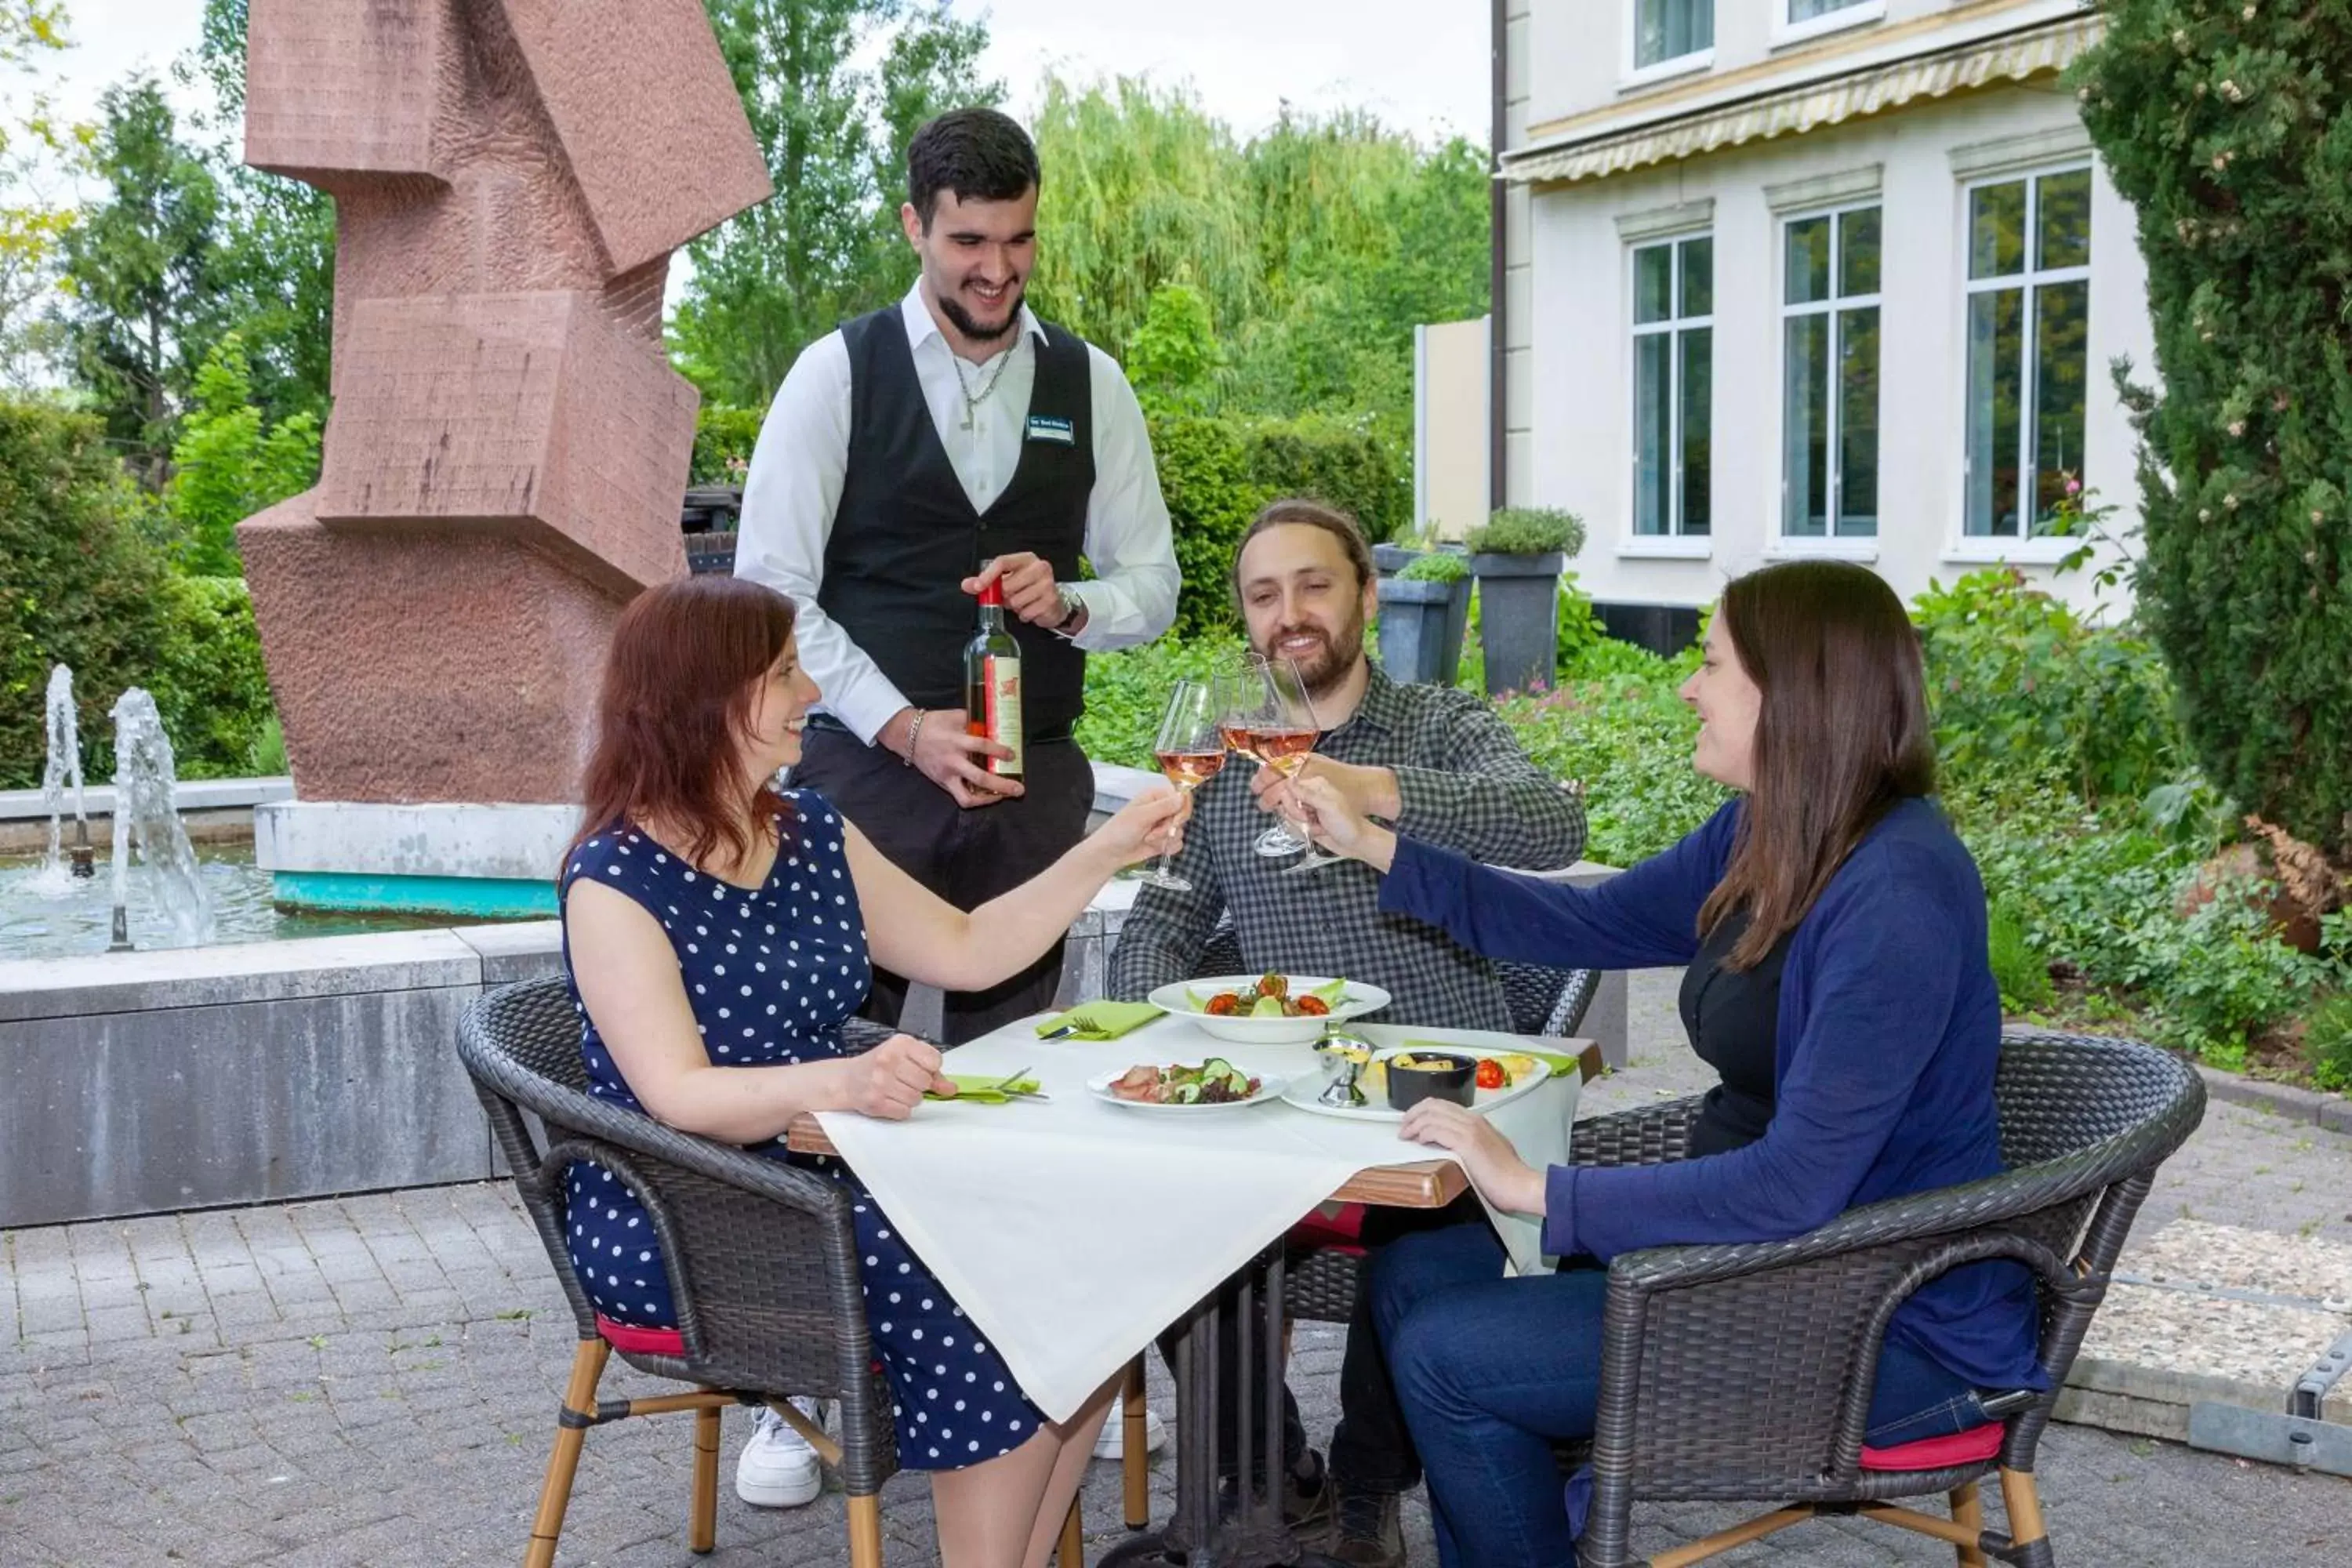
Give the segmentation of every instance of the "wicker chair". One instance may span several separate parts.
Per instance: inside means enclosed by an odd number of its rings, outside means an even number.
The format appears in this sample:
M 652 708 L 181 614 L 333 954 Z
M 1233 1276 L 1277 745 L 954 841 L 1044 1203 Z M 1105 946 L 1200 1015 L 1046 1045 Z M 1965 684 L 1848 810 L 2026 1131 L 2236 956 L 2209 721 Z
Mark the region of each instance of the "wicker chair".
M 1964 1566 L 1994 1559 L 2034 1568 L 2053 1563 L 2032 1475 L 2037 1446 L 2155 1170 L 2199 1125 L 2206 1099 L 2200 1079 L 2179 1060 L 2135 1041 L 2018 1032 L 2006 1038 L 1997 1082 L 2007 1174 L 1855 1210 L 1807 1236 L 1775 1244 L 1660 1247 L 1618 1257 L 1610 1267 L 1591 1519 L 1580 1552 L 1589 1568 L 1679 1568 L 1822 1513 L 1858 1513 L 1951 1542 Z M 2020 1260 L 2036 1274 L 2042 1291 L 2041 1363 L 2053 1390 L 2005 1419 L 1952 1437 L 1874 1453 L 1862 1444 L 1875 1360 L 1889 1316 L 1919 1285 L 1957 1266 L 1997 1257 Z M 1579 1123 L 1570 1159 L 1591 1166 L 1659 1163 L 1682 1157 L 1697 1103 L 1694 1098 Z M 1629 1521 L 1633 1500 L 1792 1499 L 1787 1506 L 1704 1541 L 1643 1560 L 1632 1553 Z M 1997 1471 L 2007 1507 L 2008 1532 L 1984 1529 L 1977 1483 Z M 1949 1519 L 1897 1507 L 1887 1500 L 1947 1493 Z
M 878 1490 L 897 1467 L 889 1392 L 873 1355 L 862 1300 L 849 1192 L 827 1178 L 665 1126 L 586 1094 L 578 1018 L 561 979 L 494 989 L 467 1006 L 459 1023 L 457 1048 L 574 1315 L 579 1339 L 525 1563 L 527 1568 L 551 1568 L 587 1429 L 633 1416 L 691 1410 L 697 1415 L 689 1547 L 708 1553 L 715 1542 L 720 1411 L 731 1404 L 767 1405 L 791 1422 L 838 1472 L 846 1490 L 853 1568 L 879 1568 L 883 1556 Z M 642 1202 L 668 1270 L 679 1322 L 676 1330 L 633 1329 L 598 1317 L 574 1273 L 565 1239 L 565 1172 L 581 1159 L 602 1164 Z M 692 1392 L 629 1400 L 597 1400 L 596 1388 L 612 1352 L 643 1372 L 696 1385 Z M 788 1394 L 838 1399 L 842 1415 L 838 1442 L 814 1427 L 783 1397 Z M 1079 1568 L 1076 1508 L 1064 1529 L 1058 1563 Z M 854 1019 L 846 1033 L 854 1048 L 869 1048 L 890 1032 Z

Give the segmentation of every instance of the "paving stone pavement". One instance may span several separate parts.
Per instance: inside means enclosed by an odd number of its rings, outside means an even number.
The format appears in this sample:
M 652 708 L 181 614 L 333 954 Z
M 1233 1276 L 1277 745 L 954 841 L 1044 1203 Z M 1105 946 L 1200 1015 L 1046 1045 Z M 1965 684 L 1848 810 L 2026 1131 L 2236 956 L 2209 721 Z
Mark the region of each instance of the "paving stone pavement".
M 573 1342 L 570 1319 L 535 1236 L 505 1184 L 473 1185 L 0 1233 L 0 1568 L 151 1568 L 153 1564 L 402 1567 L 520 1561 Z M 2043 1445 L 2042 1493 L 2062 1562 L 2071 1565 L 2342 1563 L 2352 1557 L 2352 1484 L 2064 1426 Z M 691 1423 L 678 1415 L 591 1432 L 559 1561 L 568 1568 L 839 1563 L 847 1556 L 838 1499 L 781 1513 L 743 1508 L 723 1479 L 719 1551 L 698 1561 L 684 1547 Z M 2352 1232 L 2352 1142 L 2303 1127 L 2284 1134 L 2259 1114 L 2221 1106 L 2167 1176 L 2162 1199 L 2202 1216 Z M 1948 1564 L 1949 1550 L 1879 1526 L 1815 1522 L 1721 1559 L 1725 1563 Z M 1635 1067 L 1591 1089 L 1593 1110 L 1688 1086 L 1688 1054 L 1672 1047 L 1672 977 L 1641 976 L 1635 991 Z M 1294 1373 L 1310 1429 L 1327 1433 L 1336 1412 L 1339 1331 L 1302 1325 Z M 885 1495 L 890 1562 L 935 1563 L 924 1484 L 901 1476 Z M 1642 1510 L 1640 1537 L 1656 1550 L 1721 1526 L 1741 1510 L 1711 1506 Z M 1096 1550 L 1118 1538 L 1117 1467 L 1097 1463 L 1088 1479 L 1085 1512 Z M 1412 1562 L 1433 1564 L 1426 1509 L 1417 1496 L 1406 1509 Z M 667 1387 L 614 1363 L 607 1396 Z M 728 1415 L 725 1465 L 750 1426 L 747 1412 Z M 1164 1518 L 1172 1477 L 1165 1460 L 1155 1467 L 1156 1510 Z M 1154 1407 L 1172 1411 L 1166 1378 L 1154 1365 Z

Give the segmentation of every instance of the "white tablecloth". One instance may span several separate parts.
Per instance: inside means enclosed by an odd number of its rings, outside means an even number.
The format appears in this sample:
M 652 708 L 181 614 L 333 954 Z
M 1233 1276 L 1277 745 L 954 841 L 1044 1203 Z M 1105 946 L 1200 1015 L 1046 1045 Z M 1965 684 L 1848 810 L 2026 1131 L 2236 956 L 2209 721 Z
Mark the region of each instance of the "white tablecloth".
M 1051 1419 L 1066 1419 L 1159 1332 L 1361 1170 L 1439 1158 L 1437 1152 L 1399 1140 L 1394 1123 L 1341 1121 L 1276 1103 L 1189 1113 L 1132 1109 L 1100 1101 L 1085 1088 L 1087 1078 L 1139 1063 L 1189 1062 L 1221 1055 L 1252 1073 L 1320 1082 L 1310 1046 L 1251 1047 L 1214 1039 L 1172 1016 L 1112 1042 L 1038 1041 L 1033 1021 L 1017 1024 L 951 1052 L 949 1064 L 959 1075 L 1032 1069 L 1052 1101 L 986 1105 L 926 1104 L 907 1122 L 888 1123 L 841 1112 L 819 1117 L 825 1133 L 907 1241 L 1006 1361 L 1028 1395 Z M 1572 1072 L 1551 1079 L 1498 1109 L 1492 1120 L 1529 1162 L 1539 1167 L 1564 1160 L 1579 1084 Z M 1564 1042 L 1459 1030 L 1360 1025 L 1358 1031 L 1382 1046 L 1421 1040 L 1512 1049 L 1557 1047 Z M 1498 1216 L 1498 1227 L 1520 1269 L 1538 1264 L 1538 1226 L 1523 1216 Z

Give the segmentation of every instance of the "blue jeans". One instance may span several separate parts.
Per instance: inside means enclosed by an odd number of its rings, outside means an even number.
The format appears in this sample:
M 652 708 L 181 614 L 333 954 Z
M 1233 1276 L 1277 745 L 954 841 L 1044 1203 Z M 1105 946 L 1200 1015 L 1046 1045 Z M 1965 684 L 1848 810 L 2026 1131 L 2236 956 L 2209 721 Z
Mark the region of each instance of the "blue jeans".
M 1507 1563 L 1522 1568 L 1576 1568 L 1577 1552 L 1551 1441 L 1591 1436 L 1595 1426 L 1607 1275 L 1597 1268 L 1505 1279 L 1503 1247 L 1484 1220 L 1403 1237 L 1381 1252 L 1372 1265 L 1372 1311 L 1411 1433 L 1426 1471 L 1441 1563 L 1447 1568 Z M 1868 1425 L 1870 1443 L 1880 1447 L 1963 1430 L 1984 1421 L 1974 1389 L 1930 1360 L 1892 1345 L 1882 1355 Z

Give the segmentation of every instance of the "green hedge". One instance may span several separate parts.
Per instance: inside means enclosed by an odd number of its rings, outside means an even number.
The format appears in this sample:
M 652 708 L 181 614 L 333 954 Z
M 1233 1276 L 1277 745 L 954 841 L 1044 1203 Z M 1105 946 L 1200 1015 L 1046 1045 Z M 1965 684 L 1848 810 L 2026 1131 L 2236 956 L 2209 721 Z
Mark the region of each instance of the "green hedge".
M 135 525 L 142 505 L 107 445 L 99 420 L 36 400 L 0 396 L 0 788 L 38 787 L 45 759 L 45 694 L 51 667 L 61 661 L 74 669 L 86 779 L 103 782 L 112 772 L 110 709 L 127 685 L 142 684 L 166 627 L 164 548 Z
M 1161 410 L 1149 418 L 1151 442 L 1183 582 L 1176 630 L 1187 637 L 1233 632 L 1239 625 L 1229 582 L 1233 553 L 1248 521 L 1269 500 L 1288 496 L 1318 500 L 1356 515 L 1374 542 L 1388 539 L 1407 517 L 1410 493 L 1393 453 L 1363 424 L 1312 417 L 1290 421 L 1249 420 Z
M 1231 561 L 1241 532 L 1269 495 L 1249 475 L 1247 445 L 1236 423 L 1195 414 L 1155 417 L 1150 434 L 1162 491 L 1171 515 L 1174 548 L 1182 580 L 1175 631 L 1185 637 L 1233 633 L 1239 625 L 1230 584 Z
M 2117 797 L 2137 801 L 2155 788 L 2194 773 L 2194 762 L 2178 718 L 2171 679 L 2155 646 L 2135 630 L 2091 626 L 2052 595 L 2031 587 L 2013 568 L 2000 568 L 1965 576 L 1948 589 L 1936 584 L 1914 603 L 1931 679 L 1939 753 L 1947 771 L 1960 776 L 2052 779 L 2092 805 Z
M 1348 420 L 1309 415 L 1291 421 L 1256 421 L 1246 424 L 1246 463 L 1251 479 L 1275 496 L 1315 499 L 1354 515 L 1371 542 L 1388 542 L 1410 527 L 1412 508 L 1411 477 L 1403 458 L 1373 431 L 1368 416 Z
M 145 525 L 152 521 L 91 418 L 36 401 L 0 399 L 0 788 L 38 787 L 45 763 L 45 693 L 51 666 L 61 661 L 73 669 L 86 781 L 100 784 L 113 775 L 111 708 L 126 687 L 142 687 L 154 696 L 183 778 L 235 776 L 251 770 L 257 739 L 275 719 L 249 602 L 241 578 L 179 576 L 168 568 L 171 542 Z
M 1586 856 L 1600 862 L 1624 868 L 1670 847 L 1703 823 L 1727 797 L 1727 790 L 1696 773 L 1690 765 L 1698 725 L 1696 716 L 1675 694 L 1675 678 L 1622 677 L 1570 683 L 1545 696 L 1511 696 L 1497 702 L 1499 713 L 1515 726 L 1530 756 L 1557 777 L 1581 782 L 1586 793 L 1589 834 Z
M 739 465 L 747 465 L 756 444 L 766 410 L 705 402 L 697 414 L 697 427 L 689 473 L 690 485 L 741 484 L 742 475 Z
M 174 748 L 177 770 L 181 778 L 238 777 L 267 764 L 269 750 L 262 739 L 276 719 L 249 596 L 242 578 L 167 577 L 163 586 L 165 628 L 144 671 L 134 672 L 133 683 L 149 688 Z
M 1075 736 L 1091 760 L 1157 771 L 1153 744 L 1165 706 L 1177 679 L 1205 675 L 1220 657 L 1232 653 L 1234 644 L 1226 637 L 1189 642 L 1171 637 L 1135 648 L 1087 657 L 1085 712 Z

